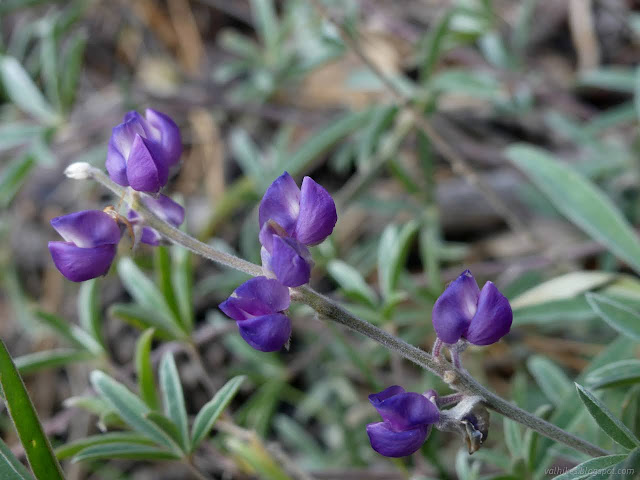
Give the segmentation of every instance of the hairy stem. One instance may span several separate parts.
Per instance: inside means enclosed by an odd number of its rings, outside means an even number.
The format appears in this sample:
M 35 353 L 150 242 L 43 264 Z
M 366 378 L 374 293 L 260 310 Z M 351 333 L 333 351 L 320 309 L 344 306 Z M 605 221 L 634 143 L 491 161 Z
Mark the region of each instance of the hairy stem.
M 322 317 L 340 324 L 370 338 L 415 364 L 439 376 L 454 389 L 468 395 L 476 395 L 482 397 L 487 407 L 549 438 L 592 456 L 609 455 L 607 451 L 560 428 L 514 405 L 485 388 L 466 372 L 445 361 L 442 357 L 435 358 L 430 354 L 357 317 L 329 298 L 306 286 L 292 289 L 292 298 L 311 307 Z M 143 217 L 148 225 L 155 229 L 168 240 L 216 263 L 256 276 L 264 274 L 261 267 L 229 254 L 221 252 L 173 227 L 153 214 L 130 189 L 119 186 L 100 170 L 89 166 L 86 175 L 92 177 L 119 197 L 123 199 Z

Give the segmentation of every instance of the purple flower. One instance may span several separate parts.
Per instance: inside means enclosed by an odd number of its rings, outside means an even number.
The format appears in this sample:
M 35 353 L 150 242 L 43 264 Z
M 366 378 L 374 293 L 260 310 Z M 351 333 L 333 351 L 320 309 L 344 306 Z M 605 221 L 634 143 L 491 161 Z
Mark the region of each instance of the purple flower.
M 462 338 L 475 345 L 488 345 L 496 342 L 509 332 L 512 323 L 513 315 L 509 302 L 500 292 L 492 282 L 487 282 L 481 291 L 469 270 L 466 270 L 446 288 L 433 307 L 432 320 L 437 335 L 444 343 L 455 344 Z
M 400 386 L 392 386 L 376 394 L 369 395 L 369 400 L 381 416 L 384 421 L 367 425 L 367 432 L 372 448 L 382 455 L 389 457 L 400 457 L 407 456 L 417 451 L 426 440 L 430 432 L 432 424 L 438 422 L 440 416 L 437 407 L 424 396 L 417 393 L 407 392 Z
M 294 287 L 308 282 L 313 264 L 307 247 L 321 243 L 331 234 L 337 221 L 337 214 L 335 204 L 329 193 L 309 177 L 304 177 L 301 190 L 286 171 L 268 187 L 259 208 L 260 239 L 262 246 L 263 266 L 272 271 L 284 285 Z
M 241 335 L 245 341 L 255 349 L 266 352 L 277 351 L 287 343 L 291 334 L 291 320 L 281 312 L 288 308 L 290 303 L 289 289 L 274 279 L 269 279 L 265 277 L 255 277 L 240 285 L 227 300 L 220 304 L 219 308 L 227 315 L 236 321 Z
M 145 118 L 133 110 L 125 115 L 123 123 L 113 128 L 112 136 L 109 142 L 106 163 L 107 170 L 112 180 L 123 186 L 131 186 L 134 190 L 148 192 L 157 192 L 168 182 L 169 168 L 179 161 L 182 150 L 180 133 L 178 128 L 171 118 L 164 114 L 151 109 L 146 109 Z
M 141 196 L 142 202 L 157 216 L 174 227 L 178 227 L 183 223 L 185 215 L 184 208 L 166 195 L 161 194 L 156 198 L 146 195 Z M 149 245 L 156 246 L 160 245 L 162 238 L 156 230 L 150 227 L 144 226 L 144 222 L 141 216 L 134 210 L 129 210 L 127 216 L 134 228 L 138 230 L 142 226 L 140 241 Z M 139 234 L 137 231 L 136 238 Z
M 121 230 L 115 219 L 106 213 L 98 210 L 86 210 L 58 217 L 51 220 L 51 225 L 66 241 L 54 241 L 47 243 L 56 268 L 68 279 L 75 282 L 82 282 L 106 274 L 116 254 L 116 248 L 121 236 Z

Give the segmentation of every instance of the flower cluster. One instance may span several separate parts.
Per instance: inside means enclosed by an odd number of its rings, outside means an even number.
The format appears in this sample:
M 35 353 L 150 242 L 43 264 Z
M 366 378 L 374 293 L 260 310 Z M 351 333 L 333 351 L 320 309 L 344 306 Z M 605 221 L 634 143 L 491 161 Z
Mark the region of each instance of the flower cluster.
M 432 425 L 438 423 L 438 428 L 460 432 L 465 440 L 471 453 L 477 450 L 486 438 L 488 431 L 488 412 L 480 406 L 479 398 L 468 398 L 460 394 L 453 395 L 454 401 L 459 402 L 458 406 L 450 410 L 439 411 L 438 407 L 447 403 L 431 390 L 422 395 L 415 393 L 407 393 L 401 386 L 392 386 L 377 394 L 370 395 L 369 400 L 383 418 L 383 422 L 368 424 L 367 430 L 372 448 L 377 452 L 387 457 L 400 457 L 410 455 L 419 449 L 429 435 Z M 509 303 L 492 282 L 487 282 L 481 290 L 468 269 L 446 288 L 433 307 L 432 320 L 438 339 L 434 348 L 434 356 L 438 356 L 441 343 L 449 345 L 455 365 L 459 366 L 458 353 L 469 343 L 481 346 L 495 343 L 510 331 L 513 315 Z
M 236 289 L 230 298 L 220 305 L 222 311 L 237 322 L 242 337 L 254 348 L 266 352 L 279 350 L 288 342 L 291 331 L 291 320 L 283 312 L 288 308 L 290 299 L 288 287 L 295 287 L 308 283 L 313 263 L 308 247 L 322 242 L 331 234 L 337 221 L 337 216 L 335 204 L 329 193 L 309 177 L 304 177 L 301 190 L 288 173 L 284 172 L 267 189 L 259 208 L 259 218 L 262 265 L 265 276 L 251 279 Z
M 170 167 L 178 163 L 182 149 L 179 130 L 176 124 L 167 115 L 147 108 L 145 118 L 133 111 L 126 114 L 123 123 L 113 129 L 106 160 L 106 168 L 112 180 L 121 185 L 128 186 L 140 192 L 140 197 L 145 206 L 157 216 L 176 227 L 183 223 L 185 213 L 183 207 L 158 191 L 167 183 Z M 157 231 L 144 225 L 144 221 L 136 211 L 130 210 L 125 218 L 108 207 L 104 211 L 88 210 L 57 217 L 51 220 L 51 225 L 65 240 L 49 242 L 49 249 L 56 268 L 68 279 L 75 282 L 81 282 L 106 274 L 114 259 L 124 228 L 129 228 L 135 240 L 154 246 L 161 244 L 161 238 Z

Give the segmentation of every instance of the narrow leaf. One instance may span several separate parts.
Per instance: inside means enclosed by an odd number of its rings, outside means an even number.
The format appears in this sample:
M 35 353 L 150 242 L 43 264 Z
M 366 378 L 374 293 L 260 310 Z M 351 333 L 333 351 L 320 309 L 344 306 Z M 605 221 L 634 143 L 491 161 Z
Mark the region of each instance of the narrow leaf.
M 640 341 L 640 314 L 628 307 L 606 297 L 593 293 L 587 293 L 586 297 L 592 309 L 612 328 L 636 341 Z
M 236 376 L 228 381 L 214 396 L 207 404 L 205 404 L 197 415 L 192 428 L 192 443 L 193 449 L 197 448 L 211 430 L 215 422 L 236 394 L 240 386 L 246 377 L 244 376 Z
M 340 260 L 331 260 L 327 266 L 328 273 L 336 280 L 347 295 L 357 298 L 374 307 L 378 303 L 376 294 L 366 282 L 360 273 L 354 268 L 348 264 Z
M 39 310 L 35 310 L 34 314 L 37 320 L 38 320 L 50 328 L 77 348 L 87 350 L 97 354 L 103 351 L 101 346 L 86 332 L 77 326 L 70 323 L 64 319 L 54 314 Z
M 148 329 L 140 336 L 136 344 L 135 360 L 138 386 L 141 398 L 151 409 L 156 410 L 159 404 L 156 389 L 153 373 L 151 358 L 150 354 L 153 337 L 155 333 L 155 329 Z
M 163 324 L 165 329 L 175 333 L 179 337 L 184 337 L 184 332 L 181 325 L 176 321 L 171 310 L 160 291 L 156 287 L 150 279 L 146 277 L 130 258 L 122 258 L 118 264 L 118 272 L 122 282 L 127 290 L 141 306 L 151 310 L 155 312 L 159 322 Z
M 166 450 L 157 447 L 140 445 L 135 443 L 109 443 L 109 444 L 93 446 L 83 450 L 73 458 L 74 462 L 103 459 L 107 460 L 116 459 L 147 460 L 175 460 L 180 458 L 180 456 Z
M 94 354 L 85 350 L 57 349 L 52 349 L 28 354 L 15 358 L 15 364 L 20 374 L 25 375 L 45 369 L 55 368 L 67 365 L 71 363 L 84 362 L 95 358 Z
M 632 359 L 628 359 L 608 364 L 593 371 L 586 376 L 586 381 L 593 389 L 601 388 L 621 386 L 640 382 L 640 360 Z
M 188 422 L 182 387 L 173 354 L 167 352 L 161 360 L 160 369 L 160 380 L 166 416 L 177 426 L 180 435 L 182 447 L 185 451 L 189 451 L 190 447 L 190 441 L 188 429 Z
M 124 386 L 99 370 L 94 370 L 90 375 L 91 382 L 94 387 L 105 400 L 129 426 L 153 440 L 162 444 L 177 452 L 181 452 L 179 446 L 161 429 L 145 417 L 151 410 L 135 395 Z
M 95 341 L 104 349 L 105 344 L 102 334 L 102 326 L 98 295 L 98 279 L 92 279 L 81 284 L 79 292 L 77 306 L 80 323 L 86 331 L 90 333 Z
M 640 243 L 635 233 L 626 219 L 611 200 L 600 189 L 569 166 L 559 162 L 543 150 L 527 145 L 522 144 L 509 147 L 506 152 L 509 159 L 528 176 L 562 214 L 596 240 L 603 243 L 615 255 L 629 264 L 636 272 L 640 272 Z
M 111 432 L 90 436 L 66 444 L 56 448 L 55 452 L 58 459 L 61 460 L 72 457 L 85 449 L 93 446 L 114 443 L 123 443 L 147 445 L 154 445 L 153 441 L 146 437 L 137 433 L 129 432 Z
M 21 109 L 47 123 L 52 123 L 56 121 L 57 116 L 54 110 L 47 102 L 44 97 L 31 78 L 16 58 L 8 56 L 0 56 L 0 78 L 10 99 Z
M 15 196 L 35 165 L 35 157 L 30 154 L 26 154 L 15 158 L 8 163 L 0 174 L 0 207 L 7 207 Z
M 45 435 L 34 407 L 30 399 L 23 382 L 3 342 L 0 340 L 0 383 L 5 396 L 5 401 L 32 470 L 36 478 L 51 480 L 63 480 L 64 476 L 54 454 L 48 439 Z
M 552 362 L 543 356 L 536 355 L 530 358 L 527 363 L 529 370 L 546 396 L 554 405 L 559 406 L 565 401 L 568 394 L 572 392 L 572 383 L 563 371 Z
M 582 386 L 576 383 L 576 387 L 580 398 L 587 408 L 589 412 L 601 429 L 612 439 L 624 447 L 630 449 L 640 446 L 640 442 L 632 432 L 598 399 L 590 392 Z
M 3 480 L 33 480 L 33 477 L 25 467 L 14 455 L 9 447 L 0 438 L 0 478 Z
M 144 416 L 152 422 L 166 433 L 169 437 L 173 439 L 176 444 L 181 445 L 182 443 L 182 437 L 180 432 L 176 424 L 170 419 L 161 413 L 155 411 L 151 411 Z
M 613 465 L 626 458 L 626 455 L 610 455 L 608 456 L 599 457 L 591 459 L 575 467 L 562 475 L 557 476 L 552 480 L 566 480 L 581 479 L 588 475 L 588 472 L 593 472 L 601 469 L 605 469 Z

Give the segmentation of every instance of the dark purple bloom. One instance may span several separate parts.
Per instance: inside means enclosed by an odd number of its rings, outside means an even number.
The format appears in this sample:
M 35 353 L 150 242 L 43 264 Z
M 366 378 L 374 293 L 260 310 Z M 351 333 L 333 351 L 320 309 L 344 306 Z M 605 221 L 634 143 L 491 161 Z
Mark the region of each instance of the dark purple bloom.
M 308 248 L 299 242 L 292 238 L 287 236 L 280 236 L 277 232 L 277 225 L 273 225 L 272 220 L 263 225 L 259 235 L 260 242 L 263 246 L 261 250 L 262 264 L 264 268 L 273 273 L 280 282 L 285 286 L 294 287 L 308 283 L 310 276 L 311 269 L 314 263 Z
M 185 215 L 184 208 L 166 195 L 161 194 L 156 198 L 146 195 L 141 196 L 142 202 L 157 216 L 174 227 L 178 227 L 183 223 Z M 149 245 L 158 246 L 161 242 L 162 238 L 156 230 L 150 227 L 142 226 L 141 236 L 137 231 L 136 236 L 140 235 L 140 241 Z M 135 210 L 130 210 L 127 215 L 134 229 L 139 229 L 139 226 L 143 225 L 143 220 Z
M 431 425 L 439 421 L 439 412 L 436 406 L 424 396 L 417 393 L 407 392 L 400 386 L 392 386 L 376 394 L 369 395 L 369 400 L 381 416 L 384 421 L 367 425 L 367 432 L 372 448 L 382 455 L 389 457 L 400 457 L 407 456 L 417 451 L 425 441 L 430 433 Z
M 121 236 L 121 230 L 115 219 L 106 213 L 98 210 L 88 210 L 57 217 L 51 220 L 51 225 L 66 241 L 54 241 L 47 243 L 56 268 L 68 279 L 75 282 L 82 282 L 106 274 L 116 254 L 116 249 Z
M 335 204 L 328 192 L 309 177 L 304 177 L 301 190 L 286 171 L 268 187 L 259 207 L 260 240 L 263 246 L 263 266 L 272 271 L 283 284 L 291 287 L 301 285 L 308 282 L 313 263 L 307 247 L 321 243 L 331 234 L 337 221 L 337 214 Z
M 164 114 L 148 108 L 145 113 L 146 119 L 133 110 L 125 115 L 123 123 L 113 128 L 112 136 L 109 142 L 106 163 L 107 170 L 112 180 L 123 186 L 131 186 L 134 190 L 148 192 L 157 192 L 167 183 L 170 167 L 178 162 L 182 151 L 181 139 L 179 129 L 170 117 Z
M 462 338 L 475 345 L 488 345 L 496 342 L 509 332 L 512 323 L 513 315 L 509 302 L 500 292 L 492 282 L 487 282 L 481 291 L 469 270 L 466 270 L 446 288 L 433 307 L 432 320 L 437 335 L 444 343 L 455 344 Z
M 287 343 L 291 334 L 291 320 L 281 312 L 288 308 L 290 303 L 289 289 L 276 280 L 263 277 L 256 277 L 247 281 L 238 287 L 228 299 L 219 305 L 220 309 L 227 315 L 236 321 L 241 335 L 245 341 L 255 349 L 266 352 L 277 351 Z

